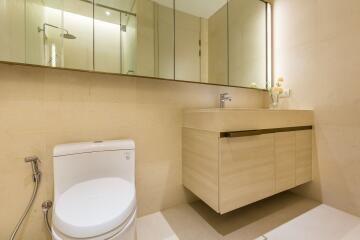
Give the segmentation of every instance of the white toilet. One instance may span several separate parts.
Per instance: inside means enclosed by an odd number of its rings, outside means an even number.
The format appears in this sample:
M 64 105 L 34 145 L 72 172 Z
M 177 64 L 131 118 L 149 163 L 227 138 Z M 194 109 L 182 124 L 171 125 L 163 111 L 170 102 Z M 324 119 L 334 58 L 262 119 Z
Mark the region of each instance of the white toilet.
M 105 141 L 59 145 L 54 148 L 53 158 L 54 160 L 54 202 L 52 222 L 52 234 L 54 240 L 77 240 L 81 239 L 92 240 L 136 240 L 135 224 L 136 208 L 135 183 L 135 145 L 133 141 L 129 140 L 123 140 L 121 141 Z

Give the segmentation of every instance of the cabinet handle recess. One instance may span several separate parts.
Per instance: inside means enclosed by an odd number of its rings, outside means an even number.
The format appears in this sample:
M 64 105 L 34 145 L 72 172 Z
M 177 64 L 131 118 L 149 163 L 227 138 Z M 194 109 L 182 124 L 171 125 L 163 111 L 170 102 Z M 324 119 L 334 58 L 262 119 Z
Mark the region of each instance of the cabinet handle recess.
M 265 129 L 251 130 L 239 131 L 225 132 L 221 132 L 220 134 L 220 138 L 231 138 L 240 137 L 253 136 L 267 134 L 282 132 L 289 132 L 296 131 L 309 130 L 313 129 L 313 126 L 300 126 L 296 127 L 277 128 L 269 129 Z

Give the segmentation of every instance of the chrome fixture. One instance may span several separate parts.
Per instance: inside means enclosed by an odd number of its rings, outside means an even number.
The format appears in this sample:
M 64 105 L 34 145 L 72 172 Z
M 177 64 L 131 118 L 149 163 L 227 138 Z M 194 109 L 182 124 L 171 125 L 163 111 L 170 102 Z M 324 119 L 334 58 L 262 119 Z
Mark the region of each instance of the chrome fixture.
M 40 180 L 41 172 L 39 170 L 38 166 L 38 162 L 40 161 L 38 157 L 36 156 L 29 156 L 24 159 L 24 161 L 28 163 L 29 161 L 31 164 L 33 175 L 33 181 L 36 182 L 38 180 Z
M 232 101 L 232 97 L 228 94 L 230 93 L 221 93 L 220 96 L 220 108 L 224 108 L 225 106 L 225 102 L 228 101 L 230 101 L 228 102 Z
M 40 182 L 41 173 L 38 168 L 38 166 L 39 158 L 36 156 L 25 157 L 25 162 L 30 162 L 32 166 L 33 177 L 34 187 L 32 195 L 30 200 L 24 212 L 16 226 L 10 237 L 10 240 L 14 240 L 17 233 L 20 227 L 28 213 L 34 201 L 37 194 L 38 189 Z
M 66 32 L 59 35 L 63 38 L 73 40 L 71 39 L 76 39 L 76 36 L 69 33 L 69 31 L 67 29 L 53 25 L 46 23 L 45 22 L 42 26 L 42 28 L 40 27 L 38 27 L 38 32 L 43 32 L 44 34 L 45 39 L 46 37 L 46 28 L 47 26 L 50 27 L 58 29 L 65 31 Z
M 50 235 L 52 234 L 51 225 L 50 227 L 48 216 L 48 212 L 51 208 L 53 204 L 52 201 L 48 200 L 42 203 L 42 208 L 44 219 L 44 221 L 46 225 L 48 231 Z

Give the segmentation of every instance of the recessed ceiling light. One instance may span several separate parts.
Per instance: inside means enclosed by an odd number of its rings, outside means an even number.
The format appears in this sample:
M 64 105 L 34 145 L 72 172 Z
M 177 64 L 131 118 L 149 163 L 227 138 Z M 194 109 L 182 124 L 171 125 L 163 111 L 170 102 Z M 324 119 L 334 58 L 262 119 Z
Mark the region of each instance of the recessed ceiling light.
M 110 11 L 107 11 L 105 12 L 107 16 L 110 16 L 111 15 Z

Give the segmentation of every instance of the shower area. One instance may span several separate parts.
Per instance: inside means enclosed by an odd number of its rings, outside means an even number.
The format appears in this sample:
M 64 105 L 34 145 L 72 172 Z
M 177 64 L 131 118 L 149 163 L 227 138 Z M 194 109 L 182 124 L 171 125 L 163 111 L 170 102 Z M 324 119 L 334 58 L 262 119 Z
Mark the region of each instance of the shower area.
M 136 39 L 137 37 L 136 0 L 122 0 L 120 1 L 110 0 L 26 0 L 26 63 L 43 65 L 47 66 L 118 73 L 131 74 L 136 73 Z

